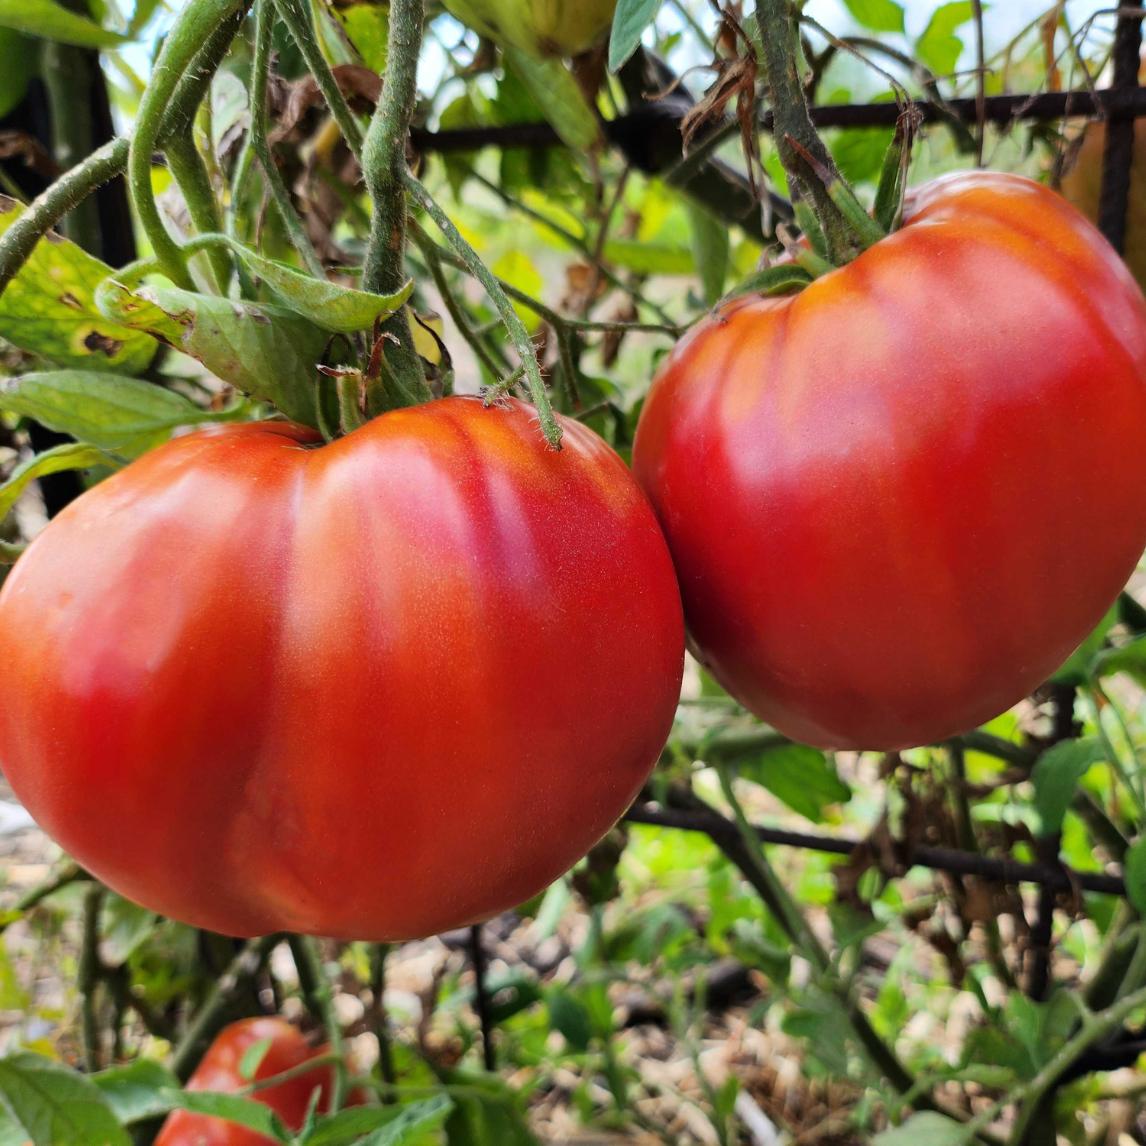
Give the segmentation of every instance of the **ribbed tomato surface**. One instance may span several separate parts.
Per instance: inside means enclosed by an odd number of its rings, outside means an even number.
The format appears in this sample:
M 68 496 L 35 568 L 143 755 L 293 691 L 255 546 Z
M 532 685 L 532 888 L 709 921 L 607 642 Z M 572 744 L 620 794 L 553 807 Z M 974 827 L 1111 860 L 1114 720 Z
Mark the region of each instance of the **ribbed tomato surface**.
M 1132 571 L 1146 543 L 1146 305 L 1133 279 L 1096 230 L 1052 191 L 1016 176 L 978 173 L 938 179 L 915 194 L 906 226 L 795 296 L 737 301 L 693 330 L 665 364 L 643 409 L 634 450 L 634 471 L 654 503 L 676 563 L 692 642 L 718 679 L 757 714 L 794 738 L 824 746 L 892 749 L 946 738 L 995 716 L 1045 680 L 1098 621 Z
M 683 624 L 672 563 L 650 507 L 618 457 L 591 430 L 567 420 L 562 451 L 547 449 L 531 408 L 515 401 L 491 408 L 461 396 L 387 414 L 330 445 L 318 446 L 309 431 L 282 422 L 241 425 L 178 437 L 80 497 L 34 541 L 0 591 L 0 647 L 5 693 L 0 713 L 0 763 L 21 800 L 67 851 L 115 890 L 157 911 L 220 932 L 241 936 L 283 930 L 380 940 L 424 935 L 490 916 L 535 894 L 580 857 L 618 818 L 651 770 L 670 728 L 682 672 Z

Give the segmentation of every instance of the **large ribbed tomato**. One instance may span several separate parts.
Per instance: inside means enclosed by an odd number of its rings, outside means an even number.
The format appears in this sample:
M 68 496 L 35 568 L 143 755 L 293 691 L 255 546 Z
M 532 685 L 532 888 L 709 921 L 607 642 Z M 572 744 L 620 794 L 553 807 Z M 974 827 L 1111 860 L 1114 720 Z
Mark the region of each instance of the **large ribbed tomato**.
M 4 667 L 0 762 L 18 796 L 49 833 L 83 865 L 124 895 L 177 919 L 238 936 L 285 930 L 381 940 L 424 935 L 490 916 L 535 894 L 581 856 L 615 821 L 641 786 L 667 738 L 678 696 L 684 643 L 679 595 L 667 548 L 647 501 L 617 456 L 591 430 L 567 420 L 562 451 L 546 447 L 531 408 L 515 401 L 487 409 L 479 399 L 457 397 L 389 413 L 327 446 L 301 427 L 271 422 L 196 432 L 154 450 L 78 499 L 34 541 L 0 591 L 0 660 Z
M 241 1020 L 228 1025 L 218 1034 L 189 1080 L 186 1089 L 231 1094 L 247 1089 L 255 1081 L 263 1081 L 290 1071 L 328 1052 L 326 1047 L 312 1048 L 296 1028 L 281 1018 L 265 1017 Z M 153 1146 L 266 1146 L 274 1140 L 234 1122 L 181 1109 L 168 1116 Z M 251 1091 L 250 1098 L 272 1109 L 292 1132 L 302 1128 L 315 1089 L 320 1091 L 318 1111 L 328 1110 L 333 1071 L 329 1065 L 321 1065 L 275 1084 Z M 251 1078 L 244 1077 L 244 1057 L 259 1043 L 267 1044 Z
M 654 502 L 676 563 L 691 639 L 713 674 L 754 712 L 794 738 L 824 746 L 890 749 L 939 740 L 992 718 L 1042 682 L 1096 624 L 1131 572 L 1146 543 L 1146 305 L 1131 276 L 1095 229 L 1053 192 L 1020 177 L 981 173 L 941 178 L 915 194 L 906 226 L 795 296 L 737 301 L 693 331 L 667 361 L 646 402 L 635 444 L 634 471 Z

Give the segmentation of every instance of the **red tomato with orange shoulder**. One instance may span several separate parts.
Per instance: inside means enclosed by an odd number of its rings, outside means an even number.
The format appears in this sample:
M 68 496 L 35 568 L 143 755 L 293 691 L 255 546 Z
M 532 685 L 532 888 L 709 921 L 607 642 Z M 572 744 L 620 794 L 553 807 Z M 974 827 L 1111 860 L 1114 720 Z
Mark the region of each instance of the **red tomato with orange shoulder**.
M 692 645 L 720 682 L 763 719 L 797 740 L 834 748 L 893 749 L 942 740 L 996 716 L 1046 680 L 1098 622 L 1133 570 L 1146 544 L 1146 303 L 1129 273 L 1099 233 L 1053 191 L 1014 175 L 976 173 L 939 178 L 911 196 L 904 227 L 792 297 L 739 299 L 691 331 L 663 366 L 644 407 L 634 447 L 634 471 L 655 505 L 677 566 Z
M 547 447 L 531 406 L 454 397 L 388 413 L 328 445 L 296 424 L 266 422 L 195 432 L 156 448 L 67 507 L 30 546 L 0 590 L 0 659 L 4 664 L 5 702 L 0 708 L 0 763 L 21 800 L 47 831 L 96 877 L 153 910 L 226 935 L 249 936 L 284 930 L 377 941 L 422 936 L 488 918 L 533 896 L 578 860 L 614 824 L 640 789 L 668 737 L 679 693 L 684 646 L 680 597 L 667 548 L 648 502 L 617 455 L 588 428 L 565 419 L 562 450 Z

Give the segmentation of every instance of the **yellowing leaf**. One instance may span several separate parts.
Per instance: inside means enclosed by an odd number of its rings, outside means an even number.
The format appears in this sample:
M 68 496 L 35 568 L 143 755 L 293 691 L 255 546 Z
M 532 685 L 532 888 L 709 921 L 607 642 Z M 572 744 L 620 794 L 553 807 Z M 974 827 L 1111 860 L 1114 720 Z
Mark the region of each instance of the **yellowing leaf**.
M 64 237 L 51 232 L 37 244 L 28 260 L 0 297 L 0 335 L 17 347 L 38 354 L 59 365 L 136 374 L 147 368 L 157 350 L 155 339 L 111 320 L 97 309 L 94 298 L 97 285 L 114 270 Z M 0 195 L 0 234 L 7 230 L 24 209 L 16 201 Z

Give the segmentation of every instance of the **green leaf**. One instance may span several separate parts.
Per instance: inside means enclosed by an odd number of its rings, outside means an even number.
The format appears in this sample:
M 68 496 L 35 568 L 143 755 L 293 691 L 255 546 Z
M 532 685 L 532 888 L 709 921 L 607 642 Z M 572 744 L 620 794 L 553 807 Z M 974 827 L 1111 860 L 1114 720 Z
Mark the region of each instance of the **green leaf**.
M 972 18 L 974 10 L 970 0 L 955 0 L 936 9 L 924 31 L 916 43 L 916 53 L 920 61 L 938 76 L 946 76 L 954 71 L 963 49 L 962 41 L 954 34 L 955 30 Z
M 769 267 L 755 272 L 734 286 L 720 301 L 726 302 L 751 294 L 774 296 L 802 289 L 813 280 L 805 269 L 796 264 L 782 264 Z
M 428 1132 L 441 1126 L 453 1110 L 454 1102 L 446 1095 L 438 1095 L 431 1098 L 402 1108 L 396 1117 L 361 1140 L 362 1146 L 404 1146 L 418 1142 Z
M 912 1115 L 899 1127 L 877 1134 L 873 1140 L 873 1146 L 961 1146 L 972 1141 L 972 1134 L 964 1124 L 936 1112 L 921 1112 Z
M 115 965 L 121 965 L 154 933 L 159 922 L 159 916 L 143 907 L 112 892 L 108 892 L 103 909 L 102 950 L 109 961 Z
M 120 1125 L 103 1094 L 91 1080 L 51 1060 L 26 1052 L 19 1052 L 0 1060 L 0 1104 L 23 1131 L 34 1146 L 59 1146 L 64 1143 L 98 1143 L 102 1146 L 130 1146 L 130 1137 Z
M 157 348 L 153 338 L 108 320 L 98 309 L 94 300 L 97 287 L 113 270 L 65 238 L 52 232 L 39 242 L 25 264 L 0 297 L 0 336 L 16 346 L 42 356 L 59 365 L 98 370 L 114 369 L 129 374 L 138 374 L 149 365 Z M 0 195 L 0 235 L 22 214 L 22 204 Z
M 105 1100 L 119 1121 L 124 1125 L 164 1115 L 172 1109 L 172 1094 L 179 1094 L 179 1084 L 175 1076 L 158 1062 L 141 1059 L 125 1066 L 114 1067 L 91 1076 L 92 1081 L 102 1093 Z
M 1146 685 L 1146 635 L 1135 639 L 1117 648 L 1106 650 L 1094 658 L 1091 670 L 1094 676 L 1102 677 L 1121 672 L 1128 674 L 1141 684 Z
M 220 1118 L 248 1128 L 275 1140 L 286 1142 L 288 1138 L 277 1115 L 263 1103 L 233 1094 L 213 1092 L 184 1091 L 168 1092 L 172 1105 L 199 1114 Z
M 25 489 L 32 481 L 44 476 L 68 470 L 83 469 L 107 463 L 112 460 L 103 451 L 92 446 L 75 443 L 67 443 L 48 450 L 27 460 L 17 467 L 6 481 L 0 484 L 0 520 L 8 514 Z
M 447 1095 L 438 1095 L 430 1099 L 402 1107 L 351 1107 L 329 1116 L 319 1118 L 311 1131 L 300 1138 L 300 1146 L 343 1146 L 378 1141 L 369 1134 L 381 1130 L 411 1136 L 397 1141 L 416 1141 L 421 1146 L 422 1135 L 444 1122 L 453 1104 Z M 395 1123 L 399 1124 L 397 1129 L 391 1131 L 390 1126 Z
M 608 70 L 615 75 L 639 47 L 643 33 L 652 23 L 660 7 L 660 0 L 619 0 L 614 16 L 609 47 Z
M 572 74 L 560 60 L 551 57 L 539 58 L 519 48 L 506 44 L 501 48 L 507 67 L 516 73 L 562 141 L 575 150 L 589 150 L 600 140 L 600 128 L 597 118 Z
M 269 1037 L 257 1041 L 245 1050 L 239 1064 L 239 1074 L 241 1078 L 249 1082 L 255 1079 L 258 1069 L 270 1048 L 272 1041 Z
M 79 370 L 60 370 L 25 374 L 0 381 L 0 409 L 33 419 L 50 428 L 125 457 L 133 457 L 162 442 L 177 428 L 217 418 L 176 393 L 157 385 L 113 374 Z
M 829 805 L 847 802 L 851 797 L 851 789 L 839 778 L 834 762 L 821 750 L 798 744 L 783 744 L 765 750 L 753 759 L 736 761 L 739 775 L 762 785 L 796 812 L 814 822 L 822 822 L 825 810 Z
M 329 331 L 340 333 L 351 333 L 371 329 L 375 320 L 387 318 L 398 310 L 411 295 L 414 286 L 412 279 L 393 294 L 383 295 L 351 288 L 317 278 L 283 262 L 268 258 L 240 243 L 232 242 L 230 246 L 256 275 L 293 311 Z
M 1052 836 L 1061 830 L 1063 819 L 1079 783 L 1091 766 L 1105 759 L 1103 746 L 1097 738 L 1084 738 L 1064 741 L 1053 746 L 1040 756 L 1031 773 L 1031 778 L 1034 788 L 1034 805 L 1040 821 L 1039 836 Z
M 1126 853 L 1124 859 L 1124 875 L 1128 898 L 1140 915 L 1146 916 L 1146 836 L 1142 836 L 1133 843 Z
M 844 0 L 845 5 L 853 17 L 864 27 L 877 32 L 904 32 L 904 7 L 893 0 Z
M 52 0 L 0 0 L 0 26 L 44 39 L 83 47 L 100 48 L 113 48 L 128 42 L 127 37 L 104 29 L 89 19 L 70 11 Z
M 330 336 L 327 331 L 289 310 L 272 304 L 241 303 L 170 287 L 141 287 L 134 292 L 110 279 L 102 284 L 97 298 L 102 311 L 118 321 L 151 334 L 201 362 L 209 371 L 257 400 L 271 402 L 289 418 L 312 425 L 315 417 L 316 367 L 324 355 Z
M 583 1054 L 588 1048 L 592 1033 L 592 1024 L 587 1008 L 578 1000 L 571 995 L 566 987 L 557 987 L 546 992 L 546 1004 L 549 1015 L 550 1026 L 564 1037 L 571 1051 Z
M 690 201 L 685 204 L 690 223 L 693 257 L 698 275 L 701 281 L 705 300 L 710 306 L 721 299 L 728 272 L 730 251 L 730 237 L 728 227 L 704 209 Z
M 361 0 L 349 3 L 327 0 L 327 6 L 341 25 L 351 45 L 366 66 L 380 74 L 385 73 L 388 51 L 388 34 L 389 4 L 383 0 Z
M 0 71 L 0 117 L 6 116 L 23 100 L 29 80 L 35 72 L 35 66 L 38 54 L 35 45 L 23 35 L 5 28 L 0 28 L 0 58 L 5 62 Z
M 604 253 L 606 261 L 640 274 L 688 275 L 694 272 L 694 261 L 692 252 L 689 247 L 650 242 L 638 239 L 611 238 L 606 242 Z

